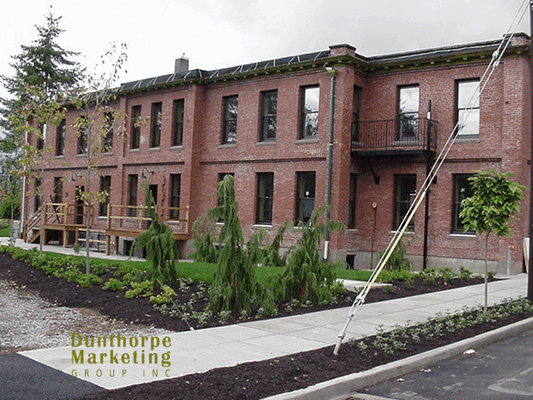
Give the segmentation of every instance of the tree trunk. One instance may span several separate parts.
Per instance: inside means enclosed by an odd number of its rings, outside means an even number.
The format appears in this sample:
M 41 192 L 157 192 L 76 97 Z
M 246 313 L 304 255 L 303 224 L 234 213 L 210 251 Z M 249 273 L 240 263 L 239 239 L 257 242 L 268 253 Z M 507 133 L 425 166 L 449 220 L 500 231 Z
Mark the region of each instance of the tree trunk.
M 485 240 L 485 264 L 484 285 L 484 311 L 487 312 L 488 304 L 488 240 L 490 232 L 487 232 Z

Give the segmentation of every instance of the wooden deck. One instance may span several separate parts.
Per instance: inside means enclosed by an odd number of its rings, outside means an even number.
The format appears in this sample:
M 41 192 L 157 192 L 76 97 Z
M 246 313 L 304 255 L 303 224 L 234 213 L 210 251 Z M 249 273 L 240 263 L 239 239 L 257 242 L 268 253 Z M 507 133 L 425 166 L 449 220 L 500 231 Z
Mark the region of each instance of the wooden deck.
M 123 237 L 134 238 L 148 229 L 151 223 L 147 206 L 108 205 L 106 215 L 95 215 L 94 208 L 91 209 L 91 215 L 90 234 L 105 237 L 105 241 L 98 238 L 87 238 L 87 207 L 81 204 L 61 203 L 46 203 L 24 223 L 23 236 L 24 241 L 32 243 L 42 239 L 45 244 L 54 236 L 65 247 L 82 243 L 88 240 L 93 243 L 105 244 L 107 254 L 111 254 L 111 248 L 117 250 L 119 238 Z M 183 207 L 164 207 L 156 206 L 155 209 L 160 221 L 171 228 L 175 240 L 186 240 L 190 239 L 189 222 L 189 206 Z

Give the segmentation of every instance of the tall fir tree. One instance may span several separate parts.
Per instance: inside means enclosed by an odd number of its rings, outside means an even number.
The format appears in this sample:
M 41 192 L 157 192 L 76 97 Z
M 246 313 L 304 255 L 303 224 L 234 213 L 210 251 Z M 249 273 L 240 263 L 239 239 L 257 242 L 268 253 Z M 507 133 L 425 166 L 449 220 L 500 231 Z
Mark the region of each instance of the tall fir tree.
M 79 53 L 63 49 L 57 42 L 59 35 L 64 31 L 58 26 L 61 18 L 54 16 L 52 8 L 46 16 L 46 26 L 36 26 L 38 33 L 38 39 L 34 40 L 31 45 L 21 45 L 22 53 L 11 57 L 15 61 L 10 65 L 15 71 L 13 76 L 0 75 L 0 82 L 7 91 L 8 96 L 0 99 L 0 125 L 6 136 L 5 140 L 0 142 L 0 150 L 11 151 L 20 143 L 16 135 L 17 130 L 12 121 L 10 116 L 19 114 L 26 104 L 35 100 L 35 88 L 46 95 L 46 100 L 57 100 L 59 96 L 63 96 L 83 80 L 85 69 L 78 63 L 71 59 L 79 55 Z M 41 94 L 39 101 L 43 100 Z

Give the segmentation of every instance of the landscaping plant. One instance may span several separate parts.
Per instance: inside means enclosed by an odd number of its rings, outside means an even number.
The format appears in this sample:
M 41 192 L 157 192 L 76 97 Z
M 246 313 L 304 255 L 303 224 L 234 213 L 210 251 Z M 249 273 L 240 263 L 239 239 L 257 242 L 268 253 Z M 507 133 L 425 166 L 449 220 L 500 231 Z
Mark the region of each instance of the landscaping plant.
M 512 174 L 508 173 L 499 173 L 493 170 L 477 171 L 473 176 L 469 178 L 473 191 L 473 195 L 463 200 L 461 204 L 460 216 L 465 231 L 470 230 L 475 230 L 480 235 L 486 234 L 485 239 L 485 289 L 484 308 L 487 309 L 488 295 L 488 241 L 490 233 L 500 236 L 511 236 L 509 224 L 511 217 L 520 211 L 520 202 L 523 196 L 523 192 L 526 187 L 510 180 Z
M 343 225 L 340 221 L 322 220 L 326 207 L 320 207 L 312 213 L 309 223 L 300 222 L 299 225 L 302 235 L 295 248 L 291 250 L 287 260 L 287 266 L 280 278 L 281 297 L 285 300 L 296 299 L 303 303 L 308 300 L 315 304 L 331 301 L 332 296 L 331 292 L 335 279 L 334 264 L 326 262 L 320 254 L 319 249 L 327 224 L 330 232 L 342 229 Z
M 146 203 L 151 223 L 149 229 L 135 238 L 130 253 L 132 256 L 138 247 L 144 247 L 146 251 L 146 258 L 152 266 L 146 278 L 148 281 L 152 281 L 156 287 L 161 287 L 164 285 L 171 285 L 176 281 L 177 277 L 175 262 L 179 260 L 179 254 L 176 242 L 173 236 L 172 231 L 168 226 L 160 222 L 155 209 L 155 201 L 149 189 L 149 182 L 147 179 L 144 184 L 146 196 Z
M 207 217 L 215 221 L 223 220 L 219 236 L 219 253 L 217 261 L 218 266 L 214 276 L 214 281 L 210 289 L 211 303 L 215 312 L 219 312 L 223 310 L 230 311 L 235 314 L 250 313 L 254 299 L 263 299 L 264 293 L 255 276 L 252 260 L 245 250 L 243 235 L 238 215 L 238 204 L 235 198 L 234 183 L 234 176 L 226 175 L 223 180 L 218 183 L 217 190 L 220 206 L 208 211 Z

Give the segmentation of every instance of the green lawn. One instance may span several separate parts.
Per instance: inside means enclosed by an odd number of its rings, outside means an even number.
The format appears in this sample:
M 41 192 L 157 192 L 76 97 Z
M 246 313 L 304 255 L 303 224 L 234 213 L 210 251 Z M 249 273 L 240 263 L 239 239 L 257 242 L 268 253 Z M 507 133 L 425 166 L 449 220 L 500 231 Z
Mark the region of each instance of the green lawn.
M 179 278 L 189 278 L 195 281 L 204 282 L 209 284 L 213 282 L 213 276 L 217 268 L 216 264 L 197 262 L 178 262 L 176 267 Z M 350 270 L 342 270 L 338 269 L 335 276 L 340 279 L 368 281 L 372 271 Z M 283 268 L 279 267 L 255 267 L 256 276 L 261 283 L 265 283 L 268 277 L 272 275 L 283 273 Z M 138 261 L 126 260 L 119 262 L 130 265 L 138 269 L 147 270 L 151 267 L 147 261 Z M 117 264 L 116 260 L 93 258 L 92 263 L 101 265 L 103 264 L 112 266 Z M 47 256 L 51 258 L 65 257 L 63 255 L 55 253 L 46 252 Z M 82 261 L 86 258 L 81 251 L 79 256 L 71 256 Z
M 0 237 L 10 237 L 11 233 L 10 228 L 9 226 L 0 226 Z

